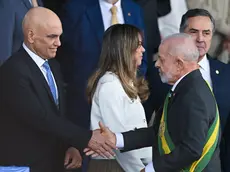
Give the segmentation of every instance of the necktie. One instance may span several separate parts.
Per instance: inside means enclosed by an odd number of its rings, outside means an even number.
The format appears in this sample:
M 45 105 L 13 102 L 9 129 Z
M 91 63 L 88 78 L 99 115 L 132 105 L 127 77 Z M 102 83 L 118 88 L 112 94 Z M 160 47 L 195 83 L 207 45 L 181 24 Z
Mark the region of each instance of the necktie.
M 46 74 L 47 80 L 49 86 L 54 100 L 57 105 L 58 103 L 57 95 L 56 93 L 55 82 L 52 76 L 52 73 L 50 67 L 48 63 L 48 61 L 46 61 L 43 65 L 44 69 L 46 70 Z
M 38 5 L 37 0 L 31 0 L 33 8 L 34 7 L 38 7 Z
M 117 13 L 117 8 L 114 4 L 113 6 L 110 10 L 112 14 L 112 18 L 111 23 L 112 25 L 117 24 L 118 24 Z

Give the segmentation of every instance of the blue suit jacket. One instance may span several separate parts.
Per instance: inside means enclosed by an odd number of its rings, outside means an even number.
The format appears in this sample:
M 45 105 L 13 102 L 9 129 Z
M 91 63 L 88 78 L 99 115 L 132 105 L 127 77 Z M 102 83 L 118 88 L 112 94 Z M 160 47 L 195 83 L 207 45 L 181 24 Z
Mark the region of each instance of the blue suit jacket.
M 0 3 L 0 21 L 1 25 L 0 30 L 0 45 L 1 49 L 0 54 L 0 65 L 15 52 L 18 51 L 21 46 L 23 41 L 22 22 L 25 15 L 30 8 L 32 8 L 31 4 L 30 4 L 29 0 L 1 0 Z M 38 0 L 38 4 L 41 6 L 43 5 L 41 1 L 42 0 Z
M 68 89 L 70 94 L 69 101 L 70 99 L 69 105 L 72 104 L 73 105 L 67 109 L 71 109 L 69 113 L 72 114 L 72 120 L 76 123 L 85 127 L 89 128 L 90 112 L 90 107 L 86 100 L 86 94 L 85 96 L 87 81 L 88 79 L 96 69 L 98 64 L 101 48 L 104 29 L 103 21 L 101 12 L 99 2 L 98 0 L 89 0 L 85 2 L 80 2 L 72 0 L 64 7 L 65 11 L 61 13 L 61 19 L 63 24 L 63 35 L 62 46 L 63 52 L 59 51 L 59 54 L 64 54 L 65 59 L 61 60 L 61 63 L 68 67 L 64 67 L 64 72 L 65 78 L 70 85 L 70 89 Z M 134 25 L 142 30 L 144 30 L 141 8 L 136 4 L 130 0 L 121 0 L 121 6 L 123 11 L 124 19 L 125 23 Z M 147 60 L 145 54 L 144 56 L 140 70 L 142 74 L 145 74 L 147 66 Z
M 230 65 L 225 64 L 219 61 L 208 58 L 210 63 L 210 73 L 212 81 L 213 91 L 214 94 L 218 105 L 220 115 L 222 132 L 223 132 L 223 136 L 220 147 L 221 153 L 221 161 L 223 169 L 227 169 L 223 171 L 225 172 L 229 172 L 230 170 L 230 164 L 229 166 L 230 158 L 230 104 Z M 148 108 L 152 107 L 152 113 L 154 109 L 155 110 L 158 111 L 163 104 L 166 96 L 171 87 L 167 84 L 164 84 L 161 82 L 158 70 L 154 66 L 153 83 L 152 82 L 153 87 L 152 94 L 146 104 L 147 104 Z

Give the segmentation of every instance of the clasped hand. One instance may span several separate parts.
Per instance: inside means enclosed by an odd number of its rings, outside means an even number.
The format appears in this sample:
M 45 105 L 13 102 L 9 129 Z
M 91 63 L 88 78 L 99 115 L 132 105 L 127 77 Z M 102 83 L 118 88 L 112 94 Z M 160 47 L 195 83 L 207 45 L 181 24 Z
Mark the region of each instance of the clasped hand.
M 94 130 L 91 138 L 88 144 L 88 148 L 85 148 L 84 151 L 87 156 L 91 156 L 90 155 L 93 157 L 100 156 L 107 158 L 110 158 L 116 155 L 115 154 L 113 150 L 113 149 L 117 149 L 116 146 L 116 137 L 114 133 L 109 130 L 109 128 L 105 127 L 100 121 L 99 123 L 100 129 Z

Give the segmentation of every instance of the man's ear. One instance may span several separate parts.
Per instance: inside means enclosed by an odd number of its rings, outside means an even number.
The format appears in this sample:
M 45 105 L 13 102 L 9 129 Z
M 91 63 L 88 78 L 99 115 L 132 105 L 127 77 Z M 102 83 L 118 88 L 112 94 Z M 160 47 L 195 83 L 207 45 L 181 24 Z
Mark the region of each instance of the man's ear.
M 32 43 L 30 44 L 34 43 L 34 38 L 35 36 L 33 31 L 32 30 L 28 30 L 28 36 L 27 34 L 28 40 L 28 42 Z
M 182 58 L 178 57 L 176 57 L 177 70 L 180 71 L 182 71 L 184 67 L 184 60 Z

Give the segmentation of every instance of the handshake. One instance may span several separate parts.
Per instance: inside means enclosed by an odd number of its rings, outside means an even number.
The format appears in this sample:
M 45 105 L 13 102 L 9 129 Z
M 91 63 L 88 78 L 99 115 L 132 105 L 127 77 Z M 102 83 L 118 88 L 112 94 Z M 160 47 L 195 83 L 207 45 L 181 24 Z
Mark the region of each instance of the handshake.
M 116 144 L 116 136 L 109 128 L 104 126 L 100 121 L 99 123 L 100 129 L 94 130 L 92 134 L 92 136 L 88 144 L 88 147 L 84 149 L 84 153 L 88 156 L 96 157 L 97 156 L 101 156 L 105 158 L 110 158 L 116 155 L 115 154 L 113 150 L 113 149 L 117 149 Z

